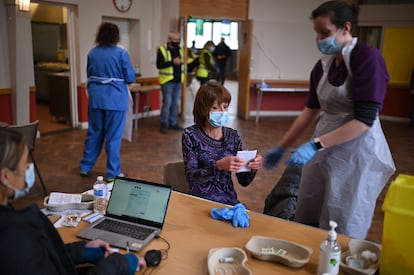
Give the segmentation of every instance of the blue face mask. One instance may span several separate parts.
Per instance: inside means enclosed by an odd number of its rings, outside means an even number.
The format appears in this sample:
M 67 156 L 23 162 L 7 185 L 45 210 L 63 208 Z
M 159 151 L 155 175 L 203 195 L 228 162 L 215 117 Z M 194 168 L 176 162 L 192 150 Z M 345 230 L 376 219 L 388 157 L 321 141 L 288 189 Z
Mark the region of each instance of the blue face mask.
M 323 39 L 317 40 L 317 44 L 318 48 L 322 54 L 329 55 L 333 55 L 337 53 L 341 50 L 343 44 L 338 44 L 335 40 L 336 36 L 338 32 L 337 32 L 333 35 Z
M 16 190 L 15 191 L 14 195 L 13 200 L 23 197 L 29 193 L 35 182 L 35 176 L 34 167 L 33 163 L 31 163 L 25 173 L 25 177 L 26 187 L 23 189 L 17 189 L 9 185 L 6 186 L 8 186 L 12 189 Z
M 212 126 L 216 128 L 225 126 L 227 124 L 229 117 L 229 116 L 228 112 L 210 112 L 209 115 L 209 122 Z
M 211 47 L 210 49 L 210 53 L 211 51 L 212 53 L 215 51 L 215 47 Z

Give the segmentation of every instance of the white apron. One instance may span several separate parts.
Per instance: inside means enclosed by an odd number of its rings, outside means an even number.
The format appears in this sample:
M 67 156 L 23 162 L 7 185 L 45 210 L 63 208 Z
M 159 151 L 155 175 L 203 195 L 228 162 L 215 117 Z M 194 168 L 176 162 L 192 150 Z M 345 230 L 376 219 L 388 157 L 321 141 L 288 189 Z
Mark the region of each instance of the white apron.
M 123 133 L 123 139 L 125 139 L 130 142 L 132 141 L 133 120 L 133 110 L 132 112 L 133 105 L 133 101 L 132 96 L 130 91 L 129 90 L 128 107 L 125 125 Z
M 319 223 L 319 227 L 328 230 L 329 226 L 329 220 L 335 220 L 338 224 L 337 232 L 361 239 L 365 239 L 371 224 L 377 197 L 396 169 L 387 143 L 377 116 L 371 129 L 359 137 L 343 144 L 331 147 L 319 152 L 304 166 L 298 198 L 295 220 L 302 223 Z M 322 60 L 323 74 L 317 89 L 317 93 L 322 112 L 314 133 L 314 138 L 334 130 L 354 118 L 353 110 L 352 91 L 349 89 L 352 79 L 349 63 L 350 54 L 356 43 L 355 37 L 351 44 L 343 48 L 344 61 L 348 70 L 348 76 L 343 86 L 335 87 L 329 83 L 327 77 L 331 65 L 336 56 L 324 56 Z

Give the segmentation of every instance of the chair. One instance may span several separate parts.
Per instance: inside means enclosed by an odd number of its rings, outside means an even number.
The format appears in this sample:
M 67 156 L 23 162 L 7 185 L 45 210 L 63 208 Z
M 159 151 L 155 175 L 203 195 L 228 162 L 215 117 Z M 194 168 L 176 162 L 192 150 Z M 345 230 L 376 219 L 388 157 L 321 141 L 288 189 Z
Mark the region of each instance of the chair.
M 164 167 L 164 183 L 168 185 L 173 186 L 172 187 L 174 191 L 178 191 L 184 193 L 189 193 L 189 188 L 184 171 L 185 169 L 183 161 L 177 161 L 175 162 L 171 162 L 167 163 Z
M 37 174 L 43 189 L 44 194 L 47 195 L 48 193 L 42 178 L 38 167 L 33 154 L 35 148 L 35 144 L 37 136 L 37 133 L 39 122 L 38 120 L 35 121 L 30 123 L 26 125 L 10 125 L 9 128 L 11 128 L 16 131 L 20 132 L 25 136 L 29 152 L 30 157 L 34 165 L 35 170 Z

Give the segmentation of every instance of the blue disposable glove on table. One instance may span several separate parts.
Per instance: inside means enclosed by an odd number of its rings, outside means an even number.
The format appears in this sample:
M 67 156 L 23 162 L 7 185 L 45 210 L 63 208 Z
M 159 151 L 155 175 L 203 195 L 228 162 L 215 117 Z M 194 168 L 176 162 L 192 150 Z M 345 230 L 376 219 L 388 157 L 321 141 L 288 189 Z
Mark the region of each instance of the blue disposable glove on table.
M 232 223 L 234 227 L 249 227 L 249 217 L 244 206 L 243 205 L 239 203 L 233 207 L 234 213 L 233 220 L 232 218 Z
M 219 209 L 217 208 L 213 208 L 211 211 L 211 217 L 218 220 L 223 220 L 227 221 L 232 220 L 234 215 L 234 211 L 232 209 L 224 208 Z
M 277 146 L 264 154 L 263 157 L 264 161 L 263 166 L 265 169 L 270 169 L 275 167 L 283 156 L 285 154 L 286 150 L 282 147 L 278 145 L 279 146 Z
M 222 220 L 229 221 L 231 220 L 234 227 L 248 227 L 249 225 L 249 217 L 243 204 L 239 203 L 230 208 L 231 209 L 225 208 L 220 208 L 222 209 L 214 208 L 211 211 L 211 217 L 218 220 Z
M 297 148 L 292 154 L 286 161 L 286 164 L 291 165 L 303 165 L 309 161 L 318 151 L 314 141 L 310 141 L 306 143 Z

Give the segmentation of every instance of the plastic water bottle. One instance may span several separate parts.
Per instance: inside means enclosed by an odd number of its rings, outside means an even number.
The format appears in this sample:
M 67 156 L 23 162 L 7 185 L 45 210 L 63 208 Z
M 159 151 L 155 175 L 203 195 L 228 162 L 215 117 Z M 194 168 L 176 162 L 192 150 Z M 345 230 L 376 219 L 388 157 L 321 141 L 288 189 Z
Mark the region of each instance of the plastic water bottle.
M 107 183 L 103 180 L 103 176 L 98 176 L 96 181 L 93 186 L 94 196 L 95 201 L 94 204 L 94 212 L 105 214 L 106 209 L 108 200 L 108 192 Z
M 318 275 L 323 275 L 327 274 L 331 275 L 335 275 L 339 273 L 340 260 L 341 256 L 341 249 L 340 244 L 336 241 L 337 234 L 335 230 L 337 223 L 331 220 L 329 223 L 331 229 L 328 234 L 328 238 L 321 243 L 320 247 L 320 251 L 318 269 Z

